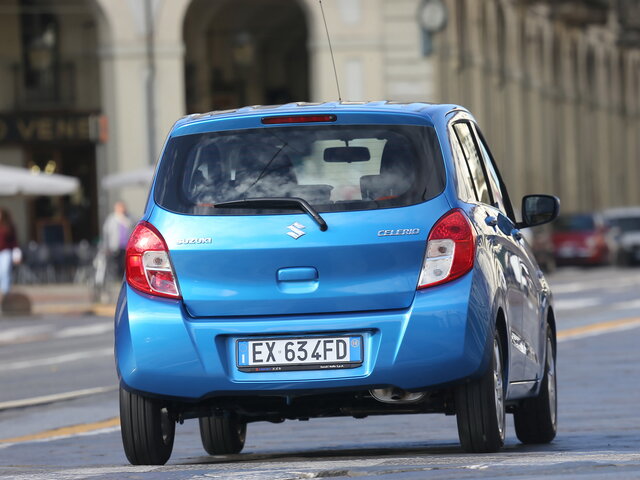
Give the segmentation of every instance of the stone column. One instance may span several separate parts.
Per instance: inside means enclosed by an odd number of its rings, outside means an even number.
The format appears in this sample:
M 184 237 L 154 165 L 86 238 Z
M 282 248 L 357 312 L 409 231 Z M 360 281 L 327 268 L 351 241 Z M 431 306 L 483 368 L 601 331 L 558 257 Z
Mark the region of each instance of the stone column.
M 157 152 L 160 153 L 160 148 L 174 123 L 185 114 L 184 56 L 184 46 L 181 42 L 170 42 L 158 43 L 156 49 L 156 67 L 157 71 L 156 82 L 156 119 L 155 126 L 157 134 Z
M 539 154 L 534 185 L 535 191 L 547 191 L 552 190 L 554 185 L 559 183 L 557 178 L 560 173 L 556 167 L 553 146 L 555 139 L 558 134 L 559 120 L 556 115 L 555 105 L 552 57 L 553 37 L 553 26 L 550 21 L 543 21 L 539 26 L 541 42 L 539 46 L 540 64 L 540 81 L 538 95 L 540 106 L 538 121 L 540 125 L 541 137 L 540 136 Z
M 577 131 L 573 113 L 577 106 L 578 93 L 577 88 L 577 80 L 573 66 L 575 61 L 572 47 L 575 39 L 564 29 L 560 34 L 559 43 L 562 69 L 561 76 L 561 103 L 560 120 L 563 126 L 563 134 L 559 141 L 559 158 L 562 183 L 560 192 L 563 210 L 570 211 L 579 209 L 578 196 L 578 189 L 579 185 L 577 144 L 581 132 Z
M 437 77 L 438 89 L 436 101 L 443 103 L 451 103 L 458 102 L 459 81 L 458 72 L 460 65 L 459 59 L 458 28 L 459 28 L 457 20 L 459 13 L 456 8 L 456 4 L 455 0 L 445 0 L 445 4 L 448 14 L 448 22 L 444 31 L 439 33 L 435 39 L 435 50 L 437 57 L 437 67 L 438 73 Z
M 140 169 L 150 164 L 148 147 L 147 132 L 149 125 L 147 116 L 145 86 L 146 61 L 144 48 L 137 44 L 113 43 L 101 49 L 101 61 L 104 107 L 109 123 L 109 139 L 105 148 L 106 172 L 102 165 L 99 170 L 104 174 Z M 138 187 L 128 187 L 108 192 L 107 200 L 109 210 L 114 201 L 120 199 L 125 201 L 132 215 L 138 216 L 142 214 L 147 192 Z
M 524 117 L 529 113 L 525 110 L 524 95 L 524 71 L 522 63 L 523 41 L 521 11 L 515 8 L 511 8 L 505 11 L 507 28 L 506 37 L 508 59 L 506 63 L 508 70 L 507 74 L 506 97 L 504 103 L 504 114 L 509 130 L 506 148 L 507 155 L 503 162 L 510 162 L 509 178 L 505 180 L 509 186 L 509 191 L 513 205 L 519 208 L 521 198 L 524 194 L 526 181 L 525 170 L 526 155 L 525 150 L 525 139 L 529 135 L 524 126 Z
M 483 49 L 482 26 L 482 14 L 483 2 L 466 2 L 467 14 L 467 23 L 466 27 L 469 68 L 463 80 L 465 103 L 477 117 L 481 125 L 488 121 L 485 114 L 485 96 L 482 86 L 486 76 L 485 70 L 486 62 L 486 53 Z
M 546 167 L 544 146 L 546 120 L 543 107 L 544 101 L 543 95 L 544 81 L 543 71 L 544 67 L 543 57 L 544 47 L 544 40 L 541 26 L 538 19 L 533 19 L 529 25 L 531 36 L 528 48 L 528 56 L 531 67 L 530 86 L 527 95 L 528 100 L 526 114 L 530 122 L 528 132 L 530 138 L 529 147 L 530 156 L 527 162 L 527 172 L 526 193 L 533 193 L 543 187 L 541 180 L 541 171 Z
M 184 114 L 184 93 L 182 23 L 188 0 L 151 0 L 151 19 L 154 31 L 153 60 L 155 69 L 154 92 L 148 95 L 150 67 L 147 40 L 147 22 L 144 2 L 136 0 L 97 0 L 104 14 L 105 20 L 102 26 L 100 54 L 104 109 L 109 121 L 109 140 L 99 158 L 104 158 L 106 165 L 99 165 L 100 175 L 144 168 L 154 164 L 167 132 L 175 120 Z M 144 188 L 132 186 L 110 192 L 105 200 L 108 206 L 103 212 L 108 211 L 115 200 L 120 199 L 124 200 L 133 216 L 139 217 L 143 212 L 148 191 Z M 153 129 L 154 146 L 149 143 L 149 128 Z M 152 110 L 154 118 L 148 118 Z M 154 103 L 150 109 L 149 100 Z
M 625 120 L 625 139 L 627 154 L 627 160 L 625 169 L 627 172 L 626 183 L 628 194 L 627 200 L 630 205 L 640 205 L 640 189 L 638 186 L 638 178 L 640 178 L 640 64 L 640 49 L 627 53 L 627 71 L 626 75 L 627 81 L 627 94 L 624 100 L 627 107 L 627 114 Z
M 601 43 L 601 38 L 594 47 L 595 55 L 595 87 L 593 92 L 595 99 L 595 123 L 586 131 L 595 138 L 596 146 L 590 153 L 591 161 L 596 179 L 592 185 L 592 191 L 594 202 L 593 209 L 600 209 L 609 202 L 610 194 L 611 160 L 616 161 L 611 156 L 611 151 L 609 145 L 609 131 L 608 127 L 610 119 L 608 112 L 608 82 L 607 73 L 608 64 L 607 60 L 609 53 L 607 47 Z
M 436 95 L 435 51 L 428 56 L 424 56 L 422 50 L 422 32 L 418 17 L 418 10 L 421 4 L 418 0 L 384 0 L 382 14 L 384 60 L 381 65 L 384 71 L 385 80 L 384 99 L 407 102 L 420 101 L 432 102 Z M 438 38 L 436 33 L 431 38 Z
M 386 95 L 384 53 L 385 46 L 382 41 L 385 25 L 382 20 L 386 0 L 339 0 L 341 1 L 323 1 L 324 10 L 330 35 L 341 92 L 343 100 L 363 101 L 384 99 Z M 333 65 L 321 10 L 317 0 L 305 0 L 302 4 L 306 13 L 308 25 L 308 47 L 310 71 L 310 94 L 312 101 L 329 101 L 338 99 L 338 94 Z M 406 4 L 406 0 L 396 3 Z

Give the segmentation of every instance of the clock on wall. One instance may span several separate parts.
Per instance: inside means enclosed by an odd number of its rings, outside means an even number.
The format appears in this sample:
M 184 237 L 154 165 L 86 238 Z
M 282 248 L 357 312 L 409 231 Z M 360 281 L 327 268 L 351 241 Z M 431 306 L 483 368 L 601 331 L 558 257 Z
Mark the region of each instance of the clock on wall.
M 447 20 L 447 11 L 445 6 L 441 0 L 423 0 L 418 12 L 418 17 L 421 27 L 427 32 L 432 33 L 440 31 L 445 27 Z

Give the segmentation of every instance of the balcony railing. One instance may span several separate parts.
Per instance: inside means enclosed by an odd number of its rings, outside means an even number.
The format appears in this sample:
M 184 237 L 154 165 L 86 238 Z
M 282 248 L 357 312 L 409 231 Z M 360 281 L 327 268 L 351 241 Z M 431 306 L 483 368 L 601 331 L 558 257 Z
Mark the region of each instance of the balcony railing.
M 26 71 L 22 64 L 15 63 L 4 67 L 9 69 L 12 79 L 11 85 L 13 89 L 14 110 L 23 110 L 70 109 L 75 106 L 76 98 L 76 67 L 74 63 L 62 63 L 51 69 L 38 72 Z
M 624 47 L 635 48 L 640 48 L 640 2 L 637 0 L 617 0 L 616 5 L 616 11 L 621 29 L 619 37 L 619 44 Z
M 603 25 L 607 22 L 610 6 L 609 0 L 553 0 L 549 2 L 551 9 L 551 16 L 567 24 L 583 27 L 589 25 Z
M 551 18 L 572 26 L 583 28 L 589 25 L 605 25 L 609 18 L 610 12 L 614 13 L 620 27 L 618 39 L 619 45 L 626 48 L 640 48 L 640 0 L 512 0 L 513 3 L 526 6 L 539 5 L 544 5 L 548 7 L 548 11 Z

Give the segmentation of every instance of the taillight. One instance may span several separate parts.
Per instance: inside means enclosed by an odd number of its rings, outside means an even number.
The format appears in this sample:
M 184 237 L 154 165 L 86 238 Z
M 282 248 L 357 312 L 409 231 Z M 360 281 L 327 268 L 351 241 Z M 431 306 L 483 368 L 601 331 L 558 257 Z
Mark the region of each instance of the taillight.
M 169 258 L 168 249 L 162 235 L 150 224 L 146 222 L 140 222 L 135 228 L 128 242 L 126 252 L 126 279 L 129 285 L 134 288 L 148 294 L 172 298 L 180 298 L 175 277 Z
M 471 225 L 462 210 L 456 209 L 450 211 L 438 220 L 429 234 L 427 245 L 427 250 L 423 264 L 417 289 L 421 289 L 441 284 L 460 277 L 470 271 L 474 264 L 475 246 L 475 239 Z
M 261 119 L 262 123 L 268 125 L 280 124 L 303 123 L 333 122 L 337 121 L 337 116 L 332 114 L 311 114 L 309 115 L 295 115 L 281 116 L 265 117 Z

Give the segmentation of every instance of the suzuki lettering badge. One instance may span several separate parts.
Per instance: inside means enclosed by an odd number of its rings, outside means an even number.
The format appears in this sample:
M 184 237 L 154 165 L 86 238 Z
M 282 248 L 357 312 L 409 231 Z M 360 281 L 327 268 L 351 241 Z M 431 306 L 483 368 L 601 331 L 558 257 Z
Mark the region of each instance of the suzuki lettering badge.
M 305 234 L 304 230 L 305 226 L 295 221 L 292 225 L 288 226 L 289 232 L 286 233 L 291 237 L 296 240 Z

